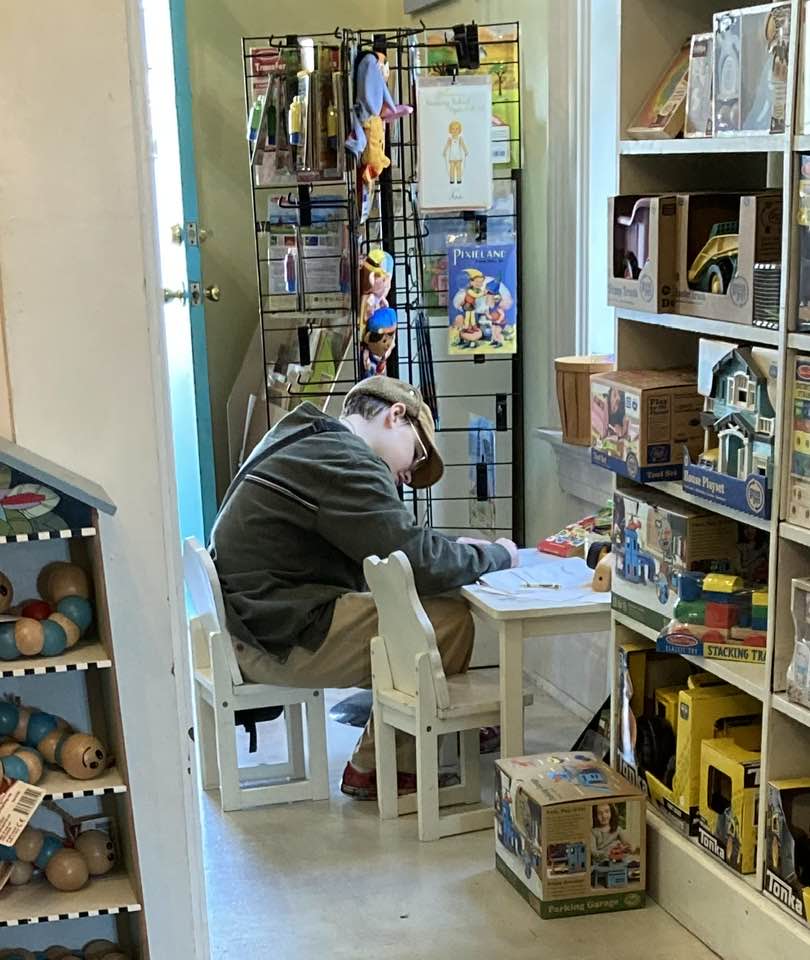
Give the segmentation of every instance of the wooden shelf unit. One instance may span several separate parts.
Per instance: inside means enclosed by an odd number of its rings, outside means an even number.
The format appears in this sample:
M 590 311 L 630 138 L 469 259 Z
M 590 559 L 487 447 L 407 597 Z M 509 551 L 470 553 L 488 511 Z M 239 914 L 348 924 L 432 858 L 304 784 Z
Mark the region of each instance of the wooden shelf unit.
M 770 532 L 769 632 L 764 666 L 690 658 L 693 662 L 756 697 L 763 705 L 762 764 L 757 873 L 746 879 L 730 871 L 652 812 L 648 818 L 648 880 L 650 893 L 662 906 L 727 960 L 758 960 L 763 956 L 803 956 L 810 946 L 810 931 L 763 893 L 767 782 L 778 777 L 810 776 L 810 711 L 787 700 L 784 691 L 785 674 L 793 646 L 793 626 L 790 614 L 790 578 L 810 575 L 810 531 L 784 521 L 783 503 L 790 458 L 790 362 L 794 351 L 810 351 L 810 335 L 793 332 L 797 313 L 798 232 L 794 214 L 797 192 L 798 150 L 810 150 L 810 135 L 791 129 L 798 89 L 797 71 L 802 3 L 792 0 L 792 25 L 787 107 L 788 129 L 785 135 L 693 140 L 631 141 L 624 132 L 659 76 L 662 63 L 668 63 L 685 37 L 712 29 L 712 13 L 725 8 L 716 2 L 689 0 L 674 5 L 667 0 L 621 0 L 619 23 L 619 129 L 617 133 L 618 192 L 626 194 L 704 190 L 782 188 L 784 208 L 779 330 L 775 331 L 675 314 L 656 315 L 617 308 L 615 350 L 619 370 L 696 365 L 700 336 L 777 348 L 779 359 L 775 477 L 771 520 L 756 520 L 685 493 L 677 482 L 651 485 L 675 497 Z M 631 633 L 654 641 L 656 632 L 614 611 L 612 663 L 613 688 L 612 755 L 616 757 L 618 687 L 616 644 Z

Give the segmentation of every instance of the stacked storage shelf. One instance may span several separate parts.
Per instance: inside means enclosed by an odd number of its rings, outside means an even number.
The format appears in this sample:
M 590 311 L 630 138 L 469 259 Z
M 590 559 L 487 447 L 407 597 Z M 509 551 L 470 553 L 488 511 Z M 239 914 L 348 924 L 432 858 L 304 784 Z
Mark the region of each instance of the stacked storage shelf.
M 810 948 L 810 931 L 787 896 L 775 891 L 768 871 L 776 854 L 768 822 L 768 781 L 810 776 L 810 710 L 788 700 L 785 679 L 795 642 L 791 610 L 791 579 L 810 576 L 810 530 L 789 521 L 789 480 L 792 445 L 792 387 L 796 356 L 810 356 L 810 336 L 797 332 L 799 251 L 796 212 L 801 151 L 810 147 L 810 140 L 794 124 L 801 85 L 803 2 L 792 1 L 785 132 L 700 139 L 629 139 L 627 131 L 662 72 L 688 36 L 712 30 L 713 14 L 724 8 L 714 0 L 620 0 L 618 177 L 620 195 L 663 195 L 719 190 L 754 193 L 767 189 L 782 190 L 783 224 L 778 330 L 690 315 L 673 305 L 662 313 L 616 308 L 616 353 L 618 370 L 659 370 L 676 367 L 696 369 L 701 337 L 777 351 L 773 489 L 770 517 L 754 516 L 686 492 L 679 480 L 643 485 L 617 476 L 616 489 L 644 494 L 654 487 L 679 501 L 737 520 L 769 535 L 768 631 L 764 662 L 737 662 L 686 655 L 695 667 L 737 687 L 762 706 L 761 763 L 758 779 L 756 870 L 746 876 L 732 871 L 651 808 L 648 818 L 648 891 L 666 909 L 723 957 L 747 960 L 769 956 L 805 956 Z M 613 616 L 613 762 L 624 767 L 618 746 L 622 733 L 620 647 L 647 642 L 651 651 L 660 631 L 619 609 Z
M 21 886 L 4 885 L 0 891 L 0 948 L 21 947 L 39 951 L 56 942 L 64 943 L 81 956 L 82 945 L 99 938 L 118 944 L 122 953 L 132 960 L 148 957 L 136 843 L 129 802 L 128 779 L 98 520 L 99 511 L 112 515 L 116 508 L 103 490 L 97 485 L 6 440 L 0 440 L 0 568 L 12 587 L 14 604 L 37 595 L 43 583 L 42 571 L 52 564 L 67 562 L 83 569 L 89 583 L 93 617 L 91 625 L 77 643 L 55 656 L 13 656 L 14 651 L 4 644 L 0 661 L 0 701 L 12 700 L 64 718 L 76 731 L 91 732 L 104 745 L 107 755 L 103 771 L 89 779 L 75 779 L 59 767 L 48 764 L 38 785 L 46 794 L 30 826 L 62 835 L 64 814 L 70 824 L 93 822 L 108 830 L 116 849 L 116 864 L 110 872 L 89 879 L 79 890 L 60 892 L 40 874 Z

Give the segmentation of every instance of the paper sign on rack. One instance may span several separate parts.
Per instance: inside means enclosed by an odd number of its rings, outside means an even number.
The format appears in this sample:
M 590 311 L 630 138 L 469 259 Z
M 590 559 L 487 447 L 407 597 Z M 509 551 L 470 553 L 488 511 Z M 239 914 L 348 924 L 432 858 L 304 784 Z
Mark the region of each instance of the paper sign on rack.
M 0 845 L 13 846 L 33 816 L 48 791 L 22 781 L 4 779 L 0 785 Z

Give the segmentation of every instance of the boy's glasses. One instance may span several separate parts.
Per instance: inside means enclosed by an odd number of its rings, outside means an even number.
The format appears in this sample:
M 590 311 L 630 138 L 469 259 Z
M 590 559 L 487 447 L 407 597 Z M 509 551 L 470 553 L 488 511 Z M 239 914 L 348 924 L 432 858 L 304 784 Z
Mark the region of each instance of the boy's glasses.
M 414 434 L 416 441 L 414 460 L 410 469 L 412 474 L 428 460 L 428 453 L 422 439 L 416 426 L 411 420 L 406 418 L 406 420 Z

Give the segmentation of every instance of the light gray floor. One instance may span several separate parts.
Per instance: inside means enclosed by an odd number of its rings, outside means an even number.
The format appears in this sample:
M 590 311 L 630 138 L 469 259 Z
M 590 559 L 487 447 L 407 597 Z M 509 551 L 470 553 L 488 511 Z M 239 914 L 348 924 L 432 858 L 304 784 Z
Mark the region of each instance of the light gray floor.
M 375 960 L 476 960 L 506 956 L 518 960 L 676 960 L 710 960 L 712 953 L 654 904 L 641 911 L 566 920 L 542 921 L 494 870 L 493 835 L 488 831 L 421 844 L 417 839 L 415 817 L 380 824 L 375 805 L 350 800 L 339 793 L 340 774 L 359 731 L 329 721 L 331 799 L 327 802 L 293 804 L 222 815 L 215 792 L 203 798 L 203 807 L 210 935 L 214 960 L 369 958 Z M 583 724 L 549 698 L 539 694 L 527 712 L 527 753 L 569 748 Z M 278 756 L 280 738 L 261 732 L 260 759 L 268 762 Z M 346 695 L 346 691 L 328 691 L 327 708 Z M 484 757 L 484 782 L 491 782 L 492 757 Z

